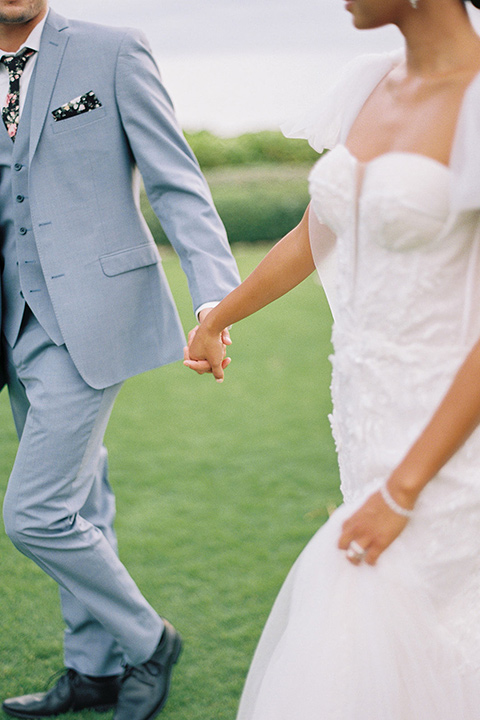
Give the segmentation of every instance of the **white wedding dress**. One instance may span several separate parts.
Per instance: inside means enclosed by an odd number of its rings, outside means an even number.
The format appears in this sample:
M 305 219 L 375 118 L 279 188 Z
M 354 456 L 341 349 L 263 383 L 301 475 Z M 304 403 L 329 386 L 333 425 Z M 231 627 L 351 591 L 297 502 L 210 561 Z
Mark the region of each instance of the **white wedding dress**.
M 406 153 L 388 153 L 367 164 L 358 163 L 343 144 L 352 121 L 371 89 L 399 57 L 392 55 L 361 60 L 335 89 L 331 111 L 322 107 L 318 119 L 293 132 L 309 136 L 318 149 L 329 143 L 334 148 L 318 161 L 310 176 L 312 203 L 312 246 L 315 258 L 322 256 L 322 234 L 315 231 L 321 222 L 336 234 L 335 256 L 317 264 L 334 313 L 333 404 L 332 427 L 338 453 L 344 503 L 310 541 L 292 569 L 276 601 L 253 660 L 240 705 L 238 720 L 478 720 L 480 716 L 480 429 L 475 433 L 422 492 L 407 528 L 373 566 L 352 566 L 337 545 L 342 523 L 388 476 L 428 421 L 467 354 L 480 335 L 480 210 L 471 201 L 471 184 L 458 170 L 468 153 L 458 135 L 450 169 L 427 157 Z M 475 149 L 480 143 L 480 125 L 475 121 L 480 95 L 478 79 L 465 98 L 457 130 L 463 136 L 470 125 L 475 128 Z M 335 267 L 335 278 L 323 277 L 323 269 Z

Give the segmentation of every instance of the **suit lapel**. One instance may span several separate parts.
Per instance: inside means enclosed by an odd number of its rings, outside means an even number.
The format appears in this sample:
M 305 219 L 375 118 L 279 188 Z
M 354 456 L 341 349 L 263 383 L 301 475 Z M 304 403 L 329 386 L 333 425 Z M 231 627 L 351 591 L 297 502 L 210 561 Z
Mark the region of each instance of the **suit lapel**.
M 43 30 L 35 73 L 30 131 L 30 162 L 34 154 L 47 116 L 52 94 L 58 74 L 65 49 L 69 38 L 68 29 L 68 21 L 50 10 Z

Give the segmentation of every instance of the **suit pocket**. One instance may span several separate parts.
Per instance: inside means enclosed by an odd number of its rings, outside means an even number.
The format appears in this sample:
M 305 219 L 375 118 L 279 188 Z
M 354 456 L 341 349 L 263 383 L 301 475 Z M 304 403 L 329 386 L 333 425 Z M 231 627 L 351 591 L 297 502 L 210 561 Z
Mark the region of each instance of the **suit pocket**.
M 157 264 L 161 260 L 156 246 L 149 244 L 144 244 L 135 247 L 102 256 L 99 258 L 104 274 L 108 276 L 114 276 L 140 268 Z
M 97 109 L 91 110 L 69 117 L 58 122 L 56 122 L 52 119 L 51 123 L 52 131 L 55 133 L 61 133 L 70 130 L 80 129 L 83 126 L 92 124 L 105 117 L 106 113 L 106 109 L 103 107 L 98 107 Z
M 98 99 L 93 91 L 89 91 L 89 92 L 70 101 L 52 111 L 52 115 L 56 122 L 88 112 L 92 111 L 102 106 L 102 104 Z

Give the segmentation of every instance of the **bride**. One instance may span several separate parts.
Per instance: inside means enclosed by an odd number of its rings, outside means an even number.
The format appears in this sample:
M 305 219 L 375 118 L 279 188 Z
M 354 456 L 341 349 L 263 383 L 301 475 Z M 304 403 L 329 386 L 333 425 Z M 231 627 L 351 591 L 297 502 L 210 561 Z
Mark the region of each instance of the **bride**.
M 384 55 L 372 55 L 357 59 L 309 118 L 290 133 L 307 137 L 317 150 L 330 149 L 316 164 L 310 176 L 311 203 L 301 223 L 273 248 L 250 277 L 215 308 L 190 338 L 185 365 L 223 381 L 227 335 L 221 329 L 253 313 L 293 288 L 317 267 L 334 315 L 332 392 L 334 409 L 331 421 L 338 452 L 344 503 L 308 544 L 291 571 L 277 599 L 252 662 L 239 710 L 238 720 L 477 720 L 480 716 L 480 270 L 480 40 L 472 28 L 463 0 L 346 0 L 356 28 L 374 28 L 393 22 L 405 36 L 405 51 Z

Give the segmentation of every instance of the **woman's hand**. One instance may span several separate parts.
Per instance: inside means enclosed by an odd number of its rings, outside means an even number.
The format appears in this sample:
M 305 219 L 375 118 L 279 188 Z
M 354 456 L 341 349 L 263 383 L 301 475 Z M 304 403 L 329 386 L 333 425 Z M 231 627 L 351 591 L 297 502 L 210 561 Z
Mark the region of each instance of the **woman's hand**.
M 385 502 L 379 490 L 369 497 L 359 510 L 344 522 L 338 545 L 340 549 L 347 551 L 347 557 L 349 561 L 357 565 L 364 561 L 373 566 L 381 554 L 400 534 L 406 526 L 408 519 L 392 510 Z M 360 554 L 360 550 L 365 551 L 364 555 Z M 348 553 L 350 546 L 353 552 Z
M 184 351 L 184 364 L 199 373 L 211 372 L 219 383 L 224 380 L 224 370 L 231 360 L 225 356 L 226 350 L 225 346 L 230 344 L 229 333 L 221 328 L 228 327 L 259 310 L 285 294 L 300 283 L 314 271 L 315 267 L 310 246 L 308 227 L 309 212 L 308 207 L 302 221 L 271 249 L 255 270 L 249 275 L 247 279 L 228 295 L 214 309 L 208 309 L 208 315 L 204 321 L 190 333 L 188 349 Z
M 184 365 L 194 370 L 199 374 L 212 373 L 218 382 L 223 382 L 225 368 L 230 364 L 231 360 L 226 354 L 226 346 L 232 343 L 228 330 L 226 329 L 219 334 L 208 331 L 205 324 L 202 323 L 191 330 L 188 336 L 188 347 L 184 347 Z

